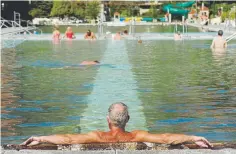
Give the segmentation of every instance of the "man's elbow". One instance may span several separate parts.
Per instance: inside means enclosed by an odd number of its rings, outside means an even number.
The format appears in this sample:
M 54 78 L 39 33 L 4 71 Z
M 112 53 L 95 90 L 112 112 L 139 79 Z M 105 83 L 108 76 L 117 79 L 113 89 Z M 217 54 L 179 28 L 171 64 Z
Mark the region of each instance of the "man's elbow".
M 174 134 L 165 133 L 164 135 L 163 133 L 162 142 L 165 144 L 175 145 L 181 143 L 183 143 L 181 142 L 185 140 L 184 137 L 186 136 L 182 136 L 180 139 L 180 136 L 176 137 L 178 136 L 174 136 L 176 135 Z
M 62 139 L 61 143 L 62 141 L 62 144 L 74 144 L 73 141 L 72 136 L 71 138 L 70 134 L 66 134 Z
M 164 134 L 163 134 L 162 138 L 162 142 L 165 144 L 174 144 L 174 142 L 172 134 L 166 133 Z

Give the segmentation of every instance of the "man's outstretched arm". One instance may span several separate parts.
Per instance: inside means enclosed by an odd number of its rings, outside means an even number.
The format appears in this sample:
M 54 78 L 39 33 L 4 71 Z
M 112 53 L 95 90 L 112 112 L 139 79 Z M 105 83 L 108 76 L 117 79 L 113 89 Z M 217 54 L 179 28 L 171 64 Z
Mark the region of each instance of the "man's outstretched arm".
M 31 137 L 21 144 L 22 145 L 30 145 L 28 146 L 36 145 L 40 143 L 44 143 L 61 144 L 73 144 L 90 143 L 94 143 L 98 142 L 97 136 L 96 132 L 90 132 L 92 133 L 84 134 L 67 134 L 57 135 L 45 136 L 35 137 Z
M 193 142 L 201 147 L 212 147 L 212 145 L 203 137 L 196 136 L 192 136 L 181 134 L 171 134 L 167 133 L 163 134 L 152 134 L 145 131 L 137 131 L 136 142 L 149 142 L 156 143 L 171 144 L 173 145 L 188 142 Z

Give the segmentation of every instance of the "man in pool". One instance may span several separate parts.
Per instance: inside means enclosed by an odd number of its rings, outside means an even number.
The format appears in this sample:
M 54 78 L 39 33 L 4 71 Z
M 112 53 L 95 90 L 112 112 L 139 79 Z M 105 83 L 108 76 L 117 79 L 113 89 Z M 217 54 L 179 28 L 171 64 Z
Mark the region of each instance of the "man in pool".
M 123 33 L 124 35 L 128 35 L 128 30 L 124 30 Z
M 90 31 L 92 30 L 88 30 L 84 36 L 84 39 L 88 40 L 92 40 L 96 39 L 96 37 L 94 33 L 92 32 Z
M 143 142 L 162 143 L 175 145 L 176 144 L 187 142 L 193 142 L 201 147 L 207 148 L 212 146 L 204 137 L 184 135 L 185 134 L 171 134 L 167 133 L 163 134 L 152 134 L 146 131 L 140 130 L 135 130 L 131 132 L 125 131 L 125 127 L 130 118 L 128 111 L 128 107 L 123 103 L 114 103 L 109 107 L 108 112 L 107 120 L 110 131 L 106 132 L 99 131 L 95 131 L 85 134 L 66 134 L 46 136 L 35 137 L 31 137 L 21 144 L 30 146 L 32 145 L 36 145 L 40 143 L 64 144 L 72 144 L 95 143 L 109 143 L 114 142 L 112 143 L 119 142 Z
M 227 44 L 226 40 L 222 37 L 223 35 L 223 31 L 221 30 L 218 31 L 218 36 L 215 38 L 214 39 L 212 42 L 211 48 L 214 49 L 223 49 L 227 48 Z
M 82 65 L 96 65 L 100 63 L 100 62 L 96 60 L 94 61 L 84 61 L 81 63 L 79 64 Z
M 96 60 L 94 61 L 84 61 L 79 64 L 80 65 L 76 64 L 78 65 L 66 66 L 58 68 L 50 68 L 53 69 L 73 69 L 84 66 L 89 66 L 96 65 L 100 64 L 100 62 Z
M 182 37 L 179 30 L 178 32 L 174 34 L 174 40 L 182 40 Z

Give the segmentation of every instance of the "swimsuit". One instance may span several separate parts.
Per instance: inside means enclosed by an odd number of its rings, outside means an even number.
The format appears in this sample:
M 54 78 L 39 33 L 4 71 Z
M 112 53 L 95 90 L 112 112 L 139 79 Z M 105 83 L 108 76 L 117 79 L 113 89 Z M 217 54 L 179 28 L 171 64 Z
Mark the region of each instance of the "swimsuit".
M 72 39 L 74 34 L 73 32 L 67 32 L 66 35 L 67 38 Z
M 60 33 L 56 33 L 53 35 L 53 39 L 59 39 L 60 37 Z

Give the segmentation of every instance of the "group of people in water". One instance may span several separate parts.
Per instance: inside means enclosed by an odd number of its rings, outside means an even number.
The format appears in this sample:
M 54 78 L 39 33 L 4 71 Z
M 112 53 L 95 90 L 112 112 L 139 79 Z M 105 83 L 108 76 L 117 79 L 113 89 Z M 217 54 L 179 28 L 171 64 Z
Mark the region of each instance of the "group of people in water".
M 223 37 L 223 31 L 221 30 L 218 31 L 218 36 L 214 38 L 211 45 L 211 50 L 212 48 L 213 52 L 220 53 L 224 53 L 226 48 L 227 48 L 227 42 Z M 71 39 L 75 39 L 76 38 L 74 32 L 73 32 L 71 27 L 68 27 L 63 38 Z M 128 31 L 126 30 L 124 30 L 122 34 L 120 31 L 116 33 L 113 37 L 114 40 L 121 40 L 122 37 L 128 35 Z M 53 40 L 59 40 L 61 39 L 60 32 L 58 26 L 56 26 L 54 27 L 53 36 Z M 94 33 L 89 30 L 88 30 L 84 36 L 84 39 L 91 40 L 97 39 Z M 84 61 L 79 65 L 95 65 L 100 64 L 100 62 L 96 60 L 94 61 Z M 179 41 L 177 40 L 182 40 L 182 36 L 180 32 L 179 31 L 174 34 L 174 40 Z M 141 37 L 139 35 L 138 39 L 138 43 L 142 43 Z
M 71 27 L 67 27 L 66 31 L 63 37 L 62 38 L 70 39 L 74 39 L 76 38 L 74 32 L 73 32 Z M 52 35 L 54 42 L 55 40 L 59 40 L 61 39 L 61 35 L 59 29 L 59 28 L 56 24 L 54 27 L 53 36 Z M 123 32 L 119 31 L 113 36 L 113 39 L 115 40 L 119 40 L 123 37 L 121 36 L 127 36 L 128 34 L 128 30 L 124 30 Z M 89 40 L 93 40 L 97 39 L 97 38 L 94 33 L 90 30 L 89 30 L 85 33 L 84 38 L 84 39 Z
M 62 38 L 71 39 L 75 39 L 76 37 L 71 27 L 67 27 L 67 28 L 63 37 Z M 55 25 L 54 27 L 53 36 L 53 40 L 60 40 L 61 38 L 61 33 L 60 35 L 59 27 Z M 96 37 L 94 33 L 92 32 L 90 31 L 92 30 L 88 30 L 84 36 L 84 40 L 85 39 L 93 40 L 97 38 Z
M 212 43 L 211 48 L 214 49 L 219 48 L 223 49 L 227 47 L 227 43 L 225 39 L 223 39 L 223 32 L 224 31 L 220 30 L 218 32 L 218 37 L 215 38 Z M 65 34 L 62 38 L 73 39 L 75 39 L 76 38 L 74 32 L 73 32 L 71 27 L 67 27 Z M 61 35 L 59 29 L 59 27 L 55 25 L 54 27 L 53 36 L 53 40 L 59 40 L 61 39 Z M 120 40 L 123 36 L 127 36 L 129 31 L 125 30 L 123 32 L 119 31 L 113 36 L 113 39 L 116 40 Z M 93 40 L 97 39 L 94 33 L 90 30 L 89 30 L 85 33 L 84 38 L 85 39 L 89 40 Z M 174 40 L 182 40 L 182 36 L 180 32 L 181 31 L 177 31 L 174 35 Z M 141 37 L 139 37 L 138 42 L 138 43 L 142 43 Z

